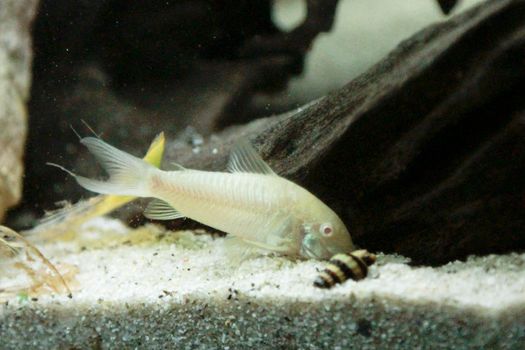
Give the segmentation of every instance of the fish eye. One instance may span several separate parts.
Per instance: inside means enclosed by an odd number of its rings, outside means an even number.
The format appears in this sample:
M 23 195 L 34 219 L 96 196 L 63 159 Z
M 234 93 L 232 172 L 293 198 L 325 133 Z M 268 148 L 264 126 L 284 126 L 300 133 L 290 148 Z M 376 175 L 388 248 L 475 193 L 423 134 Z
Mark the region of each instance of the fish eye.
M 325 223 L 321 225 L 319 229 L 321 234 L 326 237 L 330 237 L 333 233 L 333 229 L 332 225 L 328 223 Z

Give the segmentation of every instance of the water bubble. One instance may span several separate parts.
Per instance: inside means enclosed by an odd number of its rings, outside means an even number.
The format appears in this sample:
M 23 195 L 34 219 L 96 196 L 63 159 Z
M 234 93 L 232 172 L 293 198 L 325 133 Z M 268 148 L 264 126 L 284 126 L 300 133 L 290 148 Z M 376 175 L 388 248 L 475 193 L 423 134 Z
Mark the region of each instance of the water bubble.
M 193 154 L 197 154 L 201 152 L 201 147 L 204 143 L 204 139 L 202 135 L 199 133 L 197 131 L 194 127 L 190 126 L 188 126 L 184 131 L 181 138 L 192 147 Z

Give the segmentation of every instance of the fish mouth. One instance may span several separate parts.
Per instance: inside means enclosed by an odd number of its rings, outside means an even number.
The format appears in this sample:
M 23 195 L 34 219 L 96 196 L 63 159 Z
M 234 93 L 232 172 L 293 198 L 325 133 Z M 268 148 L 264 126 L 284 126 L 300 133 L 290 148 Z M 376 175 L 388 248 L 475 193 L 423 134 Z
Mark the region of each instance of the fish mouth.
M 309 248 L 305 245 L 302 245 L 301 248 L 301 253 L 302 255 L 307 257 L 308 258 L 320 260 L 323 259 L 315 253 Z
M 327 260 L 333 255 L 324 242 L 320 238 L 310 233 L 311 234 L 305 234 L 302 241 L 301 248 L 301 255 L 305 257 L 320 260 Z

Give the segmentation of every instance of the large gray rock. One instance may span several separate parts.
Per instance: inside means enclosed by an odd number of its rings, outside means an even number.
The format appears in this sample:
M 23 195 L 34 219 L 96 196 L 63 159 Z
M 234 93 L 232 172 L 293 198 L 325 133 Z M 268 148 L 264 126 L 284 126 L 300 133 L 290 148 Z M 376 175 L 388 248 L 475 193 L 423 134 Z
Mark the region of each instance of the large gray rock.
M 0 220 L 3 218 L 5 211 L 19 201 L 21 194 L 23 167 L 22 160 L 27 127 L 26 102 L 29 96 L 32 56 L 30 31 L 31 23 L 36 11 L 38 0 L 0 0 L 0 7 L 0 154 Z

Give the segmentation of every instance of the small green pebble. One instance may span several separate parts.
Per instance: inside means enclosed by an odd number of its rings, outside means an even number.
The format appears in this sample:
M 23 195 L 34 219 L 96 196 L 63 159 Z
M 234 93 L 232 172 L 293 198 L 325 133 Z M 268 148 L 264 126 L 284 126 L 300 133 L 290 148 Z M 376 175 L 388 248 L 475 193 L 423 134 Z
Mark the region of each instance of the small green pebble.
M 17 294 L 18 301 L 19 303 L 26 302 L 29 300 L 29 295 L 25 292 L 21 292 Z

